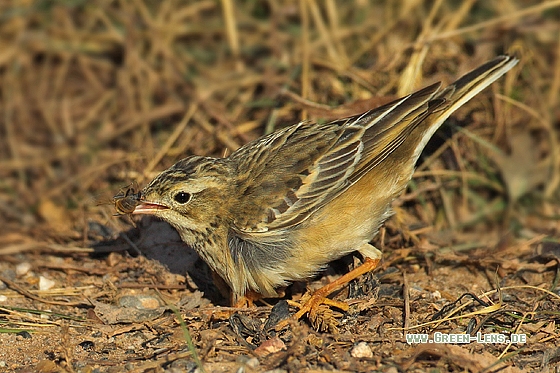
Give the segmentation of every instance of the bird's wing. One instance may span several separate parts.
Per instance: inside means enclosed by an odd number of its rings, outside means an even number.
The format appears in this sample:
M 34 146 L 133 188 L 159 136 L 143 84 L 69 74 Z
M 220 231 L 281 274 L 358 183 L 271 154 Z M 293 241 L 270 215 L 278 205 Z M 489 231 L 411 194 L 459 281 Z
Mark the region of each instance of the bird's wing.
M 358 180 L 369 170 L 376 166 L 404 141 L 416 125 L 445 100 L 430 100 L 440 87 L 439 83 L 366 113 L 320 125 L 307 122 L 300 123 L 259 139 L 241 148 L 230 156 L 234 164 L 238 164 L 240 202 L 236 213 L 235 230 L 241 235 L 250 235 L 266 232 L 270 233 L 302 222 L 314 212 L 337 196 Z

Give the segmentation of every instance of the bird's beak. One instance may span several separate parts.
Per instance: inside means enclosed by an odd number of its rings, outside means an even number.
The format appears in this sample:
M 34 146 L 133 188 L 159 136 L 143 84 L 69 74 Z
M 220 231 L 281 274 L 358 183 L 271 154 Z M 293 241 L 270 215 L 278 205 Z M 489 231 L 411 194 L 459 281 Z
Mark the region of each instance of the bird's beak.
M 132 214 L 156 214 L 158 211 L 163 210 L 169 209 L 169 207 L 153 202 L 142 201 L 135 208 Z

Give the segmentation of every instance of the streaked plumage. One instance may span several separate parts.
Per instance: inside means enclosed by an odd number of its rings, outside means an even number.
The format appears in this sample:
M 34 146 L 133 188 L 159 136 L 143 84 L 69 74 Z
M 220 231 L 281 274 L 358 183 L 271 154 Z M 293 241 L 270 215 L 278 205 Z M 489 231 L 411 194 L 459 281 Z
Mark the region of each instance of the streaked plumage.
M 223 159 L 195 156 L 184 159 L 159 175 L 141 191 L 141 203 L 135 209 L 134 214 L 148 213 L 161 217 L 176 228 L 185 242 L 194 248 L 213 270 L 223 278 L 238 299 L 250 290 L 268 297 L 276 295 L 276 288 L 310 277 L 331 261 L 357 249 L 364 257 L 378 259 L 382 254 L 369 243 L 381 225 L 391 214 L 390 204 L 405 188 L 413 173 L 415 163 L 427 142 L 443 122 L 454 111 L 514 66 L 518 60 L 508 56 L 500 56 L 467 74 L 443 90 L 438 83 L 366 113 L 320 125 L 304 122 L 280 130 L 250 143 Z

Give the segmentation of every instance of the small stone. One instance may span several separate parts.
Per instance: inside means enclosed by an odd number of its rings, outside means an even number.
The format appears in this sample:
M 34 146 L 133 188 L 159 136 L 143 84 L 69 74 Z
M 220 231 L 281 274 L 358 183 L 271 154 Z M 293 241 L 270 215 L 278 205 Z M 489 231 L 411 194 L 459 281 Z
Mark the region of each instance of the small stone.
M 31 334 L 27 331 L 23 330 L 25 331 L 18 332 L 16 335 L 16 339 L 20 340 L 25 339 L 30 339 L 32 338 Z
M 0 275 L 4 278 L 10 281 L 12 281 L 16 280 L 17 276 L 15 269 L 9 268 L 7 268 L 0 272 Z M 4 283 L 0 284 L 0 290 L 3 290 L 7 288 L 7 287 Z
M 122 262 L 123 261 L 123 257 L 122 254 L 114 252 L 113 252 L 109 254 L 106 260 L 106 262 L 109 267 L 113 267 Z
M 441 293 L 437 290 L 436 290 L 430 294 L 432 299 L 436 300 L 440 300 L 442 298 Z
M 238 368 L 237 372 L 244 372 L 246 367 L 247 368 L 248 368 L 252 371 L 258 367 L 260 363 L 258 359 L 254 357 L 250 357 L 245 355 L 239 355 L 237 359 L 237 363 L 239 366 L 239 370 Z
M 373 352 L 372 350 L 366 342 L 361 342 L 359 343 L 353 347 L 350 353 L 352 357 L 357 358 L 372 358 L 373 356 Z
M 255 369 L 259 367 L 259 360 L 257 358 L 253 357 L 254 358 L 250 358 L 246 363 L 246 366 L 250 368 Z
M 16 266 L 16 275 L 19 276 L 17 277 L 27 275 L 31 268 L 31 264 L 28 262 L 24 262 L 17 265 Z
M 129 294 L 118 297 L 117 304 L 122 307 L 151 310 L 156 309 L 164 305 L 160 301 L 156 296 L 148 294 Z
M 41 276 L 40 275 L 39 282 L 39 290 L 48 290 L 54 287 L 55 285 L 55 281 L 45 278 L 47 277 Z
M 78 344 L 83 350 L 87 351 L 91 351 L 94 349 L 95 343 L 92 341 L 87 340 Z
M 273 338 L 265 341 L 258 347 L 253 351 L 257 356 L 262 357 L 278 352 L 286 348 L 284 343 L 278 336 Z
M 2 303 L 6 302 L 8 298 L 6 298 L 8 297 L 4 295 L 0 295 L 0 303 Z

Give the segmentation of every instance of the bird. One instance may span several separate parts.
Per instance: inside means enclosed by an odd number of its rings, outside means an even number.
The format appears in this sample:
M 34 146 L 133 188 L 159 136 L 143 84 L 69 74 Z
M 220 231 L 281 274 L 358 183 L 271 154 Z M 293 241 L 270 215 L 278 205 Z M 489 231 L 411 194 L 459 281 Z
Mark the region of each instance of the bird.
M 316 311 L 321 304 L 329 303 L 328 296 L 352 280 L 376 268 L 382 257 L 382 252 L 371 244 L 381 226 L 392 214 L 391 204 L 406 188 L 422 150 L 435 132 L 452 113 L 516 65 L 519 61 L 515 56 L 501 55 L 467 73 L 445 88 L 438 82 L 394 101 L 361 114 L 321 124 L 305 121 L 278 130 L 248 143 L 224 158 L 217 158 L 193 155 L 183 159 L 159 174 L 137 194 L 133 214 L 151 214 L 166 221 L 177 230 L 182 240 L 193 249 L 229 287 L 233 295 L 232 303 L 238 304 L 253 295 L 268 298 L 280 297 L 278 290 L 295 281 L 304 281 L 316 275 L 331 262 L 353 252 L 358 252 L 363 258 L 362 264 L 315 292 L 295 315 L 296 319 Z

